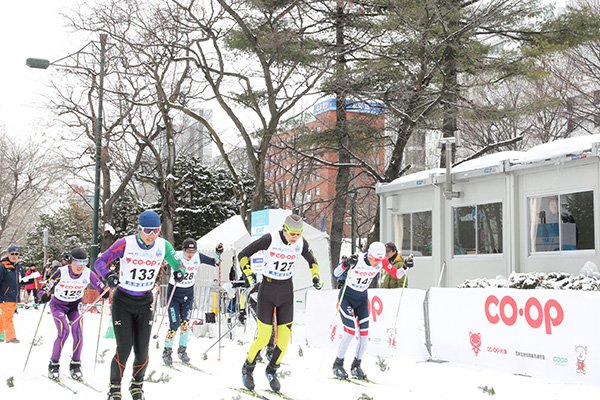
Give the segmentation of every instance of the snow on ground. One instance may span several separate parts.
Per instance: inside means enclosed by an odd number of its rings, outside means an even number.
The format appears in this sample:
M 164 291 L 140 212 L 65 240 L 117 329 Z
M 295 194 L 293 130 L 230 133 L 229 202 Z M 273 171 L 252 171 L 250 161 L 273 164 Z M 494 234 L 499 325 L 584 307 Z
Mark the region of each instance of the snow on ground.
M 600 388 L 551 382 L 484 369 L 449 363 L 417 362 L 403 358 L 386 359 L 388 370 L 382 372 L 377 365 L 378 360 L 367 355 L 362 368 L 375 383 L 361 386 L 332 379 L 330 367 L 335 357 L 334 349 L 313 349 L 305 347 L 304 326 L 296 325 L 293 331 L 293 339 L 279 372 L 290 375 L 282 379 L 282 392 L 296 400 L 331 398 L 349 400 L 415 399 L 420 400 L 458 398 L 462 400 L 479 399 L 529 399 L 560 400 L 568 398 L 585 399 L 600 399 Z M 89 383 L 102 391 L 98 393 L 67 378 L 72 342 L 68 340 L 61 359 L 61 372 L 64 382 L 79 391 L 77 395 L 72 394 L 46 378 L 47 366 L 56 332 L 51 316 L 44 311 L 38 336 L 43 336 L 42 345 L 34 346 L 25 373 L 23 367 L 41 313 L 41 309 L 20 310 L 15 317 L 16 329 L 20 344 L 0 343 L 0 400 L 24 399 L 42 396 L 46 399 L 105 399 L 109 377 L 109 363 L 115 348 L 115 340 L 104 338 L 109 318 L 105 315 L 101 326 L 100 353 L 106 350 L 105 362 L 98 364 L 94 373 L 94 358 L 100 318 L 99 314 L 86 314 L 84 326 L 84 348 L 82 356 L 83 372 Z M 217 345 L 208 352 L 206 361 L 201 356 L 216 339 L 190 337 L 188 351 L 194 364 L 207 373 L 200 372 L 175 364 L 182 371 L 177 371 L 162 366 L 161 352 L 166 325 L 162 327 L 159 350 L 155 339 L 150 342 L 150 361 L 147 376 L 154 370 L 154 378 L 166 373 L 172 379 L 167 383 L 145 383 L 146 399 L 253 399 L 254 397 L 232 390 L 242 385 L 240 372 L 252 333 L 236 327 L 236 336 L 223 340 L 219 362 Z M 268 397 L 274 399 L 280 398 L 265 391 L 268 387 L 262 363 L 255 370 L 256 387 Z M 124 389 L 130 380 L 132 355 L 124 379 Z M 346 367 L 348 371 L 354 349 L 352 344 L 346 358 Z M 5 383 L 10 377 L 14 377 L 14 387 L 10 388 Z M 494 396 L 484 391 L 485 387 L 494 391 Z M 125 391 L 122 399 L 130 399 L 129 393 Z

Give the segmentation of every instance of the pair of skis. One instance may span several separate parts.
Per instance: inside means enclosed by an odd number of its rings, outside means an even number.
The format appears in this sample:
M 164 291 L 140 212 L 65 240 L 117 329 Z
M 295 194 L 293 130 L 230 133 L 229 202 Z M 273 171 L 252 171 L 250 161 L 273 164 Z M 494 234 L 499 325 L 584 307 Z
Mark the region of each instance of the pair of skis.
M 338 381 L 350 383 L 361 386 L 367 386 L 366 383 L 374 384 L 376 383 L 368 379 L 360 379 L 353 377 L 349 377 L 345 379 L 336 377 L 329 378 Z
M 252 391 L 246 388 L 230 388 L 244 394 L 263 400 L 272 400 L 272 398 L 267 396 L 261 392 L 254 390 Z M 276 392 L 272 390 L 267 390 L 263 391 L 269 395 L 273 395 L 280 398 L 287 400 L 293 400 L 293 398 L 287 395 L 280 392 Z
M 69 385 L 68 385 L 59 378 L 58 379 L 54 379 L 47 377 L 49 376 L 41 375 L 51 380 L 64 389 L 74 394 L 78 394 L 78 391 Z M 81 380 L 73 379 L 72 378 L 73 381 L 78 383 L 98 393 L 103 393 L 98 389 L 93 386 L 86 381 L 82 379 Z
M 174 370 L 178 372 L 183 372 L 182 370 L 177 367 L 182 366 L 184 366 L 201 373 L 210 374 L 210 373 L 200 368 L 193 364 L 189 363 L 177 362 L 172 365 L 168 365 L 164 364 L 163 365 L 168 368 Z

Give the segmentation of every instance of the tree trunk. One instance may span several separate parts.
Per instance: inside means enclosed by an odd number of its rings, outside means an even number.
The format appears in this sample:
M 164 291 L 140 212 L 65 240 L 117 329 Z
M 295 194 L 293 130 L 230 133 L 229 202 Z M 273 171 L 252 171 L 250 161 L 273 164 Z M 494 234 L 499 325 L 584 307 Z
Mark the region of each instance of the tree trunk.
M 338 0 L 335 19 L 336 29 L 336 83 L 335 87 L 336 105 L 336 132 L 338 139 L 339 150 L 338 151 L 338 162 L 346 162 L 350 161 L 350 155 L 347 149 L 349 145 L 349 139 L 347 123 L 347 118 L 345 106 L 346 96 L 346 88 L 342 83 L 346 77 L 346 67 L 344 35 L 344 4 L 342 0 Z M 332 270 L 337 265 L 339 260 L 344 229 L 348 190 L 349 186 L 350 170 L 349 166 L 338 166 L 335 187 L 335 195 L 332 207 L 333 211 L 332 216 L 330 234 L 330 260 Z
M 164 190 L 162 198 L 161 207 L 163 213 L 162 218 L 162 236 L 174 245 L 174 226 L 175 212 L 177 204 L 175 197 L 175 188 L 176 182 L 173 178 L 175 175 L 175 141 L 174 137 L 175 133 L 173 129 L 173 121 L 166 110 L 163 117 L 166 127 L 167 163 L 164 173 L 162 183 Z

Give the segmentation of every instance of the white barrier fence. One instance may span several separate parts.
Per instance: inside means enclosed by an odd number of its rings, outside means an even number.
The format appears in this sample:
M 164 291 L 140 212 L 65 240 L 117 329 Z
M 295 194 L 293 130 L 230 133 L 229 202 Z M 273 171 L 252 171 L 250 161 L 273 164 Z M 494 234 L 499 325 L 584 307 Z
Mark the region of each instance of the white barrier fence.
M 418 360 L 436 359 L 451 361 L 564 382 L 600 386 L 600 321 L 595 314 L 600 307 L 600 292 L 547 290 L 430 288 L 429 292 L 413 289 L 405 289 L 399 311 L 400 290 L 375 289 L 369 291 L 371 318 L 368 353 L 372 355 L 391 356 L 395 355 Z M 306 323 L 308 346 L 337 348 L 342 330 L 340 317 L 335 313 L 338 291 L 307 292 Z
M 398 306 L 400 302 L 400 290 L 369 289 L 369 305 L 371 317 L 369 331 L 369 345 L 366 351 L 372 355 L 388 356 L 394 353 L 402 354 L 403 357 L 419 360 L 428 360 L 428 354 L 424 344 L 424 323 L 422 307 L 425 291 L 416 289 L 404 289 L 399 311 Z M 336 310 L 338 290 L 307 291 L 306 310 L 306 333 L 309 346 L 323 348 L 332 347 L 336 348 L 342 336 L 343 328 L 340 317 Z M 399 323 L 395 323 L 397 314 Z

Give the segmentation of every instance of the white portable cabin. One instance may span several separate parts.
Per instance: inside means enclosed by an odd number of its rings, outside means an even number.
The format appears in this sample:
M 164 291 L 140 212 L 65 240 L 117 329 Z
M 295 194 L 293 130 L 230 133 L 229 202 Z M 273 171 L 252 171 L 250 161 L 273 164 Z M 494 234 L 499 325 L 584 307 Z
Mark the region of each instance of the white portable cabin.
M 600 266 L 600 232 L 598 199 L 600 187 L 600 134 L 559 140 L 541 145 L 524 152 L 505 152 L 493 154 L 462 163 L 452 169 L 451 191 L 446 188 L 446 169 L 433 169 L 401 177 L 390 183 L 378 185 L 377 192 L 380 197 L 381 216 L 380 237 L 383 242 L 394 241 L 403 255 L 411 253 L 415 254 L 415 266 L 409 273 L 409 286 L 415 288 L 428 288 L 433 286 L 454 287 L 468 279 L 506 277 L 512 272 L 565 272 L 577 274 L 585 262 L 591 261 Z M 445 196 L 445 192 L 457 193 L 459 197 Z

